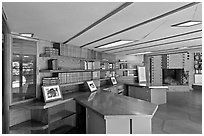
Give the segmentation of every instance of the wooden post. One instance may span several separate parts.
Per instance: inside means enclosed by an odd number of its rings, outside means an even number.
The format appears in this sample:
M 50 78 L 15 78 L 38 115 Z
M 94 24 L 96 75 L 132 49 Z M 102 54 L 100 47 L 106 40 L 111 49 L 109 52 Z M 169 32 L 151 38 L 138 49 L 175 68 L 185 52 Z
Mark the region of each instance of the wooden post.
M 2 96 L 2 133 L 4 134 L 8 134 L 9 132 L 9 105 L 10 101 L 11 85 L 11 60 L 12 62 L 11 53 L 12 53 L 11 50 L 10 38 L 8 25 L 7 24 L 5 15 L 3 13 L 2 18 L 2 32 L 4 37 L 2 45 L 3 49 L 2 50 L 2 57 L 3 63 L 2 61 L 3 67 L 3 72 L 2 74 L 3 76 L 2 80 L 3 84 L 2 89 L 3 87 Z

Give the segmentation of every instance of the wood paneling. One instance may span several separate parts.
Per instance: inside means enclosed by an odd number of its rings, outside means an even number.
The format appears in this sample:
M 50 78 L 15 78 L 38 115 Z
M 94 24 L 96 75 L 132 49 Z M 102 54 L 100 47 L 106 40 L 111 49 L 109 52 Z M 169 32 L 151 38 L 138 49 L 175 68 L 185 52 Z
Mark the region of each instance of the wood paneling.
M 31 114 L 30 110 L 28 110 L 21 108 L 17 108 L 19 109 L 10 109 L 10 123 L 9 121 L 11 127 L 12 126 L 17 124 L 31 119 Z

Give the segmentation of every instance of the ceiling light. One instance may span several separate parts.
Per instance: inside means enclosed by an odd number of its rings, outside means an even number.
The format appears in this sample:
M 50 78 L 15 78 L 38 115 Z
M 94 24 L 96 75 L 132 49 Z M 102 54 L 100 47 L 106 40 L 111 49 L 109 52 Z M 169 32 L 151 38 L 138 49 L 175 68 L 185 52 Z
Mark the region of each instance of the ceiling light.
M 192 19 L 189 19 L 186 21 L 172 25 L 170 26 L 173 27 L 188 27 L 201 24 L 202 22 L 203 21 L 198 21 L 198 19 L 195 19 L 197 10 L 198 8 L 198 4 L 195 8 L 195 9 L 191 18 Z
M 179 47 L 181 48 L 177 48 L 180 49 L 188 49 L 190 47 Z
M 18 33 L 22 36 L 29 37 L 33 37 L 34 34 L 32 33 Z
M 153 52 L 143 52 L 139 53 L 129 54 L 130 55 L 140 55 L 152 53 Z
M 203 22 L 200 21 L 190 20 L 188 21 L 183 22 L 176 24 L 170 26 L 174 27 L 188 27 L 201 24 Z
M 117 46 L 129 43 L 133 42 L 135 41 L 127 40 L 119 40 L 117 41 L 116 41 L 102 45 L 95 47 L 96 48 L 108 48 Z

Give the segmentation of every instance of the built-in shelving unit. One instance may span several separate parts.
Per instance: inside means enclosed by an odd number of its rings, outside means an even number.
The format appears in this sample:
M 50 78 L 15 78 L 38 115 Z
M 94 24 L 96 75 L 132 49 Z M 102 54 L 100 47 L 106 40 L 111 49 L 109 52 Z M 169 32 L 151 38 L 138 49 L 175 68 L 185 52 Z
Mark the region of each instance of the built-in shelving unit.
M 67 117 L 71 116 L 75 114 L 75 112 L 64 110 L 62 111 L 61 111 L 52 115 L 50 115 L 50 121 L 48 122 L 53 123 L 55 122 L 63 119 Z
M 81 89 L 83 89 L 84 82 L 90 80 L 94 80 L 95 84 L 100 88 L 100 82 L 106 82 L 113 74 L 118 69 L 115 64 L 118 63 L 114 59 L 113 55 L 107 54 L 84 48 L 80 48 L 76 46 L 62 44 L 60 43 L 53 43 L 46 41 L 36 40 L 36 46 L 39 46 L 37 52 L 36 56 L 38 56 L 36 62 L 36 71 L 37 75 L 35 81 L 37 81 L 35 90 L 37 95 L 36 98 L 31 101 L 17 104 L 10 106 L 11 119 L 20 117 L 20 119 L 11 122 L 9 128 L 12 132 L 10 133 L 47 133 L 56 134 L 67 133 L 75 127 L 76 115 L 76 105 L 72 94 L 74 94 Z M 46 103 L 43 102 L 41 93 L 41 89 L 36 89 L 41 87 L 43 85 L 59 85 L 64 99 Z M 106 65 L 106 67 L 101 67 L 101 65 Z
M 125 81 L 129 80 L 134 82 L 138 80 L 138 72 L 137 68 L 138 64 L 137 63 L 129 62 L 123 61 L 125 62 L 118 62 L 119 66 L 119 69 L 117 71 L 117 75 L 119 76 L 119 80 L 121 81 Z
M 51 134 L 64 134 L 68 132 L 73 129 L 73 127 L 68 125 L 64 125 L 51 131 Z
M 29 120 L 18 124 L 11 127 L 10 128 L 11 132 L 13 130 L 43 130 L 48 128 L 48 124 L 45 124 L 39 121 L 33 120 Z
M 60 84 L 59 86 L 63 86 L 76 85 L 84 84 L 83 80 L 82 82 L 76 82 L 64 84 Z

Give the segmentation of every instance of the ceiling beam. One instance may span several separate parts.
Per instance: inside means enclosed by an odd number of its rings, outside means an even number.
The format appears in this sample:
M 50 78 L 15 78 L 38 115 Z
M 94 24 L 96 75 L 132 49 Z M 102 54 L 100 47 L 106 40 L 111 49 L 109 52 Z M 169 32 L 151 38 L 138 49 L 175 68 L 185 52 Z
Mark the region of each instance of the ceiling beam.
M 158 54 L 162 52 L 172 51 L 185 50 L 190 50 L 192 48 L 199 48 L 203 46 L 201 45 L 192 45 L 194 46 L 190 46 L 186 49 L 179 49 L 182 47 L 177 47 L 173 48 L 163 49 L 154 51 L 150 51 L 153 53 L 150 53 L 147 55 L 152 54 Z M 129 54 L 125 54 L 125 55 L 129 55 L 133 53 L 127 53 Z
M 153 45 L 149 46 L 147 46 L 138 48 L 123 50 L 124 51 L 111 52 L 112 53 L 116 53 L 128 51 L 134 51 L 135 50 L 147 48 L 159 46 L 168 44 L 172 44 L 182 42 L 193 40 L 200 39 L 202 39 L 202 37 L 196 37 L 192 38 L 180 40 L 169 42 L 158 44 Z
M 191 34 L 201 32 L 203 31 L 200 29 L 198 30 L 196 30 L 184 33 L 173 35 L 161 38 L 148 41 L 134 44 L 125 46 L 115 47 L 114 49 L 114 47 L 110 49 L 104 50 L 101 52 L 107 52 L 108 51 L 120 49 L 134 46 L 144 44 L 155 42 L 168 39 L 174 38 L 182 36 Z
M 109 18 L 114 15 L 120 11 L 124 9 L 128 6 L 134 2 L 125 2 L 125 3 L 121 5 L 117 8 L 112 11 L 95 22 L 78 33 L 64 42 L 62 43 L 65 44 L 77 37 L 89 30 L 105 20 Z
M 188 8 L 200 3 L 201 2 L 193 2 L 188 4 L 187 4 L 183 6 L 170 11 L 160 15 L 152 18 L 150 19 L 135 25 L 129 27 L 119 31 L 103 37 L 99 39 L 93 41 L 80 46 L 80 47 L 84 47 L 89 45 L 100 41 L 116 35 L 130 30 L 140 26 L 154 21 L 162 18 L 172 14 L 176 13 L 180 11 Z
M 202 45 L 194 45 L 196 46 L 191 46 L 187 49 L 180 50 L 178 49 L 170 50 L 172 49 L 164 50 L 159 50 L 159 52 L 153 52 L 145 55 L 149 56 L 156 55 L 168 54 L 172 54 L 183 53 L 187 52 L 193 48 L 194 49 L 202 48 Z

